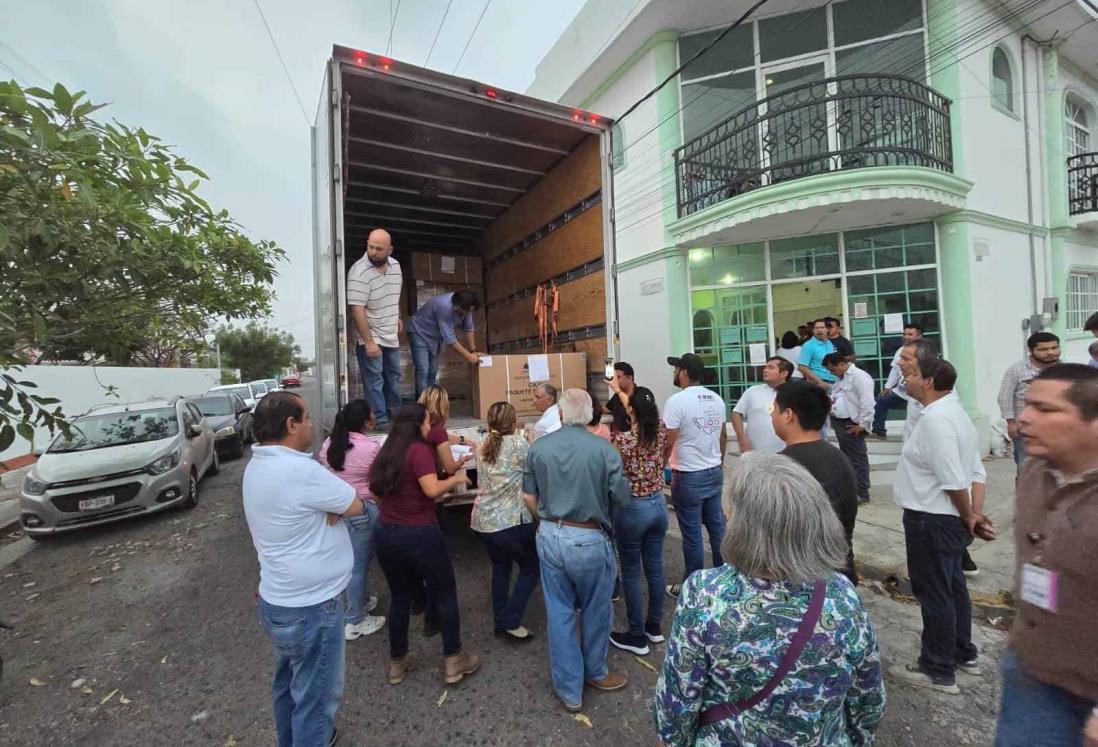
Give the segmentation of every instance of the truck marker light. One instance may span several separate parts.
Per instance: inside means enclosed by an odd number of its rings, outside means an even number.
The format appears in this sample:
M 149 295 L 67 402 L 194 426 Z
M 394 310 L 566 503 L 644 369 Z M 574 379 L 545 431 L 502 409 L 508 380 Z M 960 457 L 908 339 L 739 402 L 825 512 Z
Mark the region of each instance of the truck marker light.
M 367 61 L 367 55 L 363 52 L 357 50 L 354 54 L 354 60 L 357 65 L 361 67 L 365 65 Z
M 486 89 L 485 91 L 485 95 L 490 98 L 494 98 L 493 99 L 497 97 L 497 93 L 495 90 L 491 89 Z
M 382 64 L 383 69 L 387 71 L 389 70 L 391 65 L 392 61 L 391 59 L 382 57 L 380 60 Z

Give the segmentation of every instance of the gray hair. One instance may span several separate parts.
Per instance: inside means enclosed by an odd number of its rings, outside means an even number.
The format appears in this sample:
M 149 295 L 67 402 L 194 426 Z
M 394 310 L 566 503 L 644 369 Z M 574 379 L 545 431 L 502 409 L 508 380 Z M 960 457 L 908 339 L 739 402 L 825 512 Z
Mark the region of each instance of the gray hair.
M 538 385 L 538 388 L 542 389 L 547 396 L 549 396 L 555 404 L 558 400 L 558 392 L 555 386 L 546 382 Z
M 571 388 L 564 391 L 559 403 L 562 425 L 585 425 L 593 419 L 593 407 L 591 397 L 584 389 Z
M 936 360 L 939 356 L 939 352 L 937 347 L 933 341 L 925 338 L 918 338 L 903 343 L 900 348 L 907 347 L 912 348 L 916 359 L 921 365 L 931 360 Z
M 757 453 L 752 458 L 742 461 L 728 486 L 729 518 L 721 548 L 723 558 L 747 575 L 804 583 L 828 577 L 832 571 L 844 566 L 848 548 L 843 528 L 822 486 L 803 466 L 786 456 Z

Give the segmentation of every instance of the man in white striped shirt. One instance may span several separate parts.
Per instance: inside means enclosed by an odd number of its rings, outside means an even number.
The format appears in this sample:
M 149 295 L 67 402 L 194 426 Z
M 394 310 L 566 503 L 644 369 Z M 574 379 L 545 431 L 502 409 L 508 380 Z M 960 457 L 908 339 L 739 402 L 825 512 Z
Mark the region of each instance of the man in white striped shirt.
M 390 235 L 384 229 L 375 229 L 368 235 L 366 252 L 348 271 L 346 294 L 356 341 L 355 350 L 364 392 L 376 419 L 378 429 L 383 431 L 387 427 L 390 414 L 400 407 L 400 359 L 398 334 L 401 328 L 399 305 L 402 283 L 402 272 L 399 263 L 391 257 L 392 247 Z

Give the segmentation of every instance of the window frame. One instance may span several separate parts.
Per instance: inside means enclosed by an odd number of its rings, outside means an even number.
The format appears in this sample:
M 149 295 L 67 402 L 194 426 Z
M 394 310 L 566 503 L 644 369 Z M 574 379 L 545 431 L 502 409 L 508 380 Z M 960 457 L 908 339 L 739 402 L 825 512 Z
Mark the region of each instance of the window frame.
M 1094 152 L 1093 138 L 1094 134 L 1094 108 L 1089 101 L 1074 91 L 1069 91 L 1065 93 L 1063 112 L 1065 157 L 1071 157 L 1083 153 Z M 1069 115 L 1069 109 L 1073 105 L 1083 116 L 1086 123 L 1080 124 L 1074 117 Z M 1079 147 L 1078 133 L 1085 135 L 1086 143 Z
M 1065 327 L 1070 332 L 1082 332 L 1085 322 L 1098 306 L 1098 267 L 1073 265 L 1069 268 L 1065 288 Z M 1081 292 L 1073 291 L 1072 284 L 1076 276 L 1085 276 L 1086 280 L 1090 282 L 1092 287 Z M 1089 303 L 1085 303 L 1081 308 L 1073 308 L 1072 301 L 1076 299 L 1086 301 L 1089 297 Z M 1077 319 L 1073 319 L 1073 315 L 1077 315 Z
M 993 47 L 989 60 L 989 91 L 991 95 L 990 100 L 993 108 L 1014 118 L 1019 118 L 1017 107 L 1018 99 L 1015 82 L 1016 78 L 1016 66 L 1013 56 L 1008 48 L 1002 44 L 998 44 Z M 1007 68 L 1008 78 L 1007 102 L 1005 104 L 997 98 L 994 88 L 996 78 L 995 69 L 996 54 L 1001 54 Z

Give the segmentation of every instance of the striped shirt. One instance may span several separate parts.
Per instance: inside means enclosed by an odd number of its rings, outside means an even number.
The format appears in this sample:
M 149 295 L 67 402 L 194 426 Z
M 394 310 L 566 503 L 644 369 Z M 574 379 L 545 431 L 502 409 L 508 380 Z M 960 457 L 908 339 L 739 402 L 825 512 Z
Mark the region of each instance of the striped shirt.
M 1028 356 L 1007 369 L 1003 378 L 998 397 L 998 402 L 1002 417 L 1008 420 L 1016 419 L 1017 416 L 1025 406 L 1025 395 L 1033 379 L 1042 371 L 1033 364 L 1031 358 Z
M 398 329 L 399 303 L 402 285 L 402 272 L 399 264 L 393 257 L 388 257 L 388 270 L 382 274 L 370 261 L 366 254 L 354 263 L 348 273 L 346 292 L 348 305 L 365 306 L 366 316 L 374 342 L 380 347 L 399 348 Z M 357 342 L 363 342 L 356 325 L 355 336 Z

